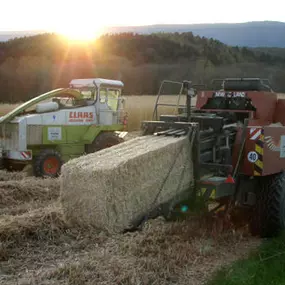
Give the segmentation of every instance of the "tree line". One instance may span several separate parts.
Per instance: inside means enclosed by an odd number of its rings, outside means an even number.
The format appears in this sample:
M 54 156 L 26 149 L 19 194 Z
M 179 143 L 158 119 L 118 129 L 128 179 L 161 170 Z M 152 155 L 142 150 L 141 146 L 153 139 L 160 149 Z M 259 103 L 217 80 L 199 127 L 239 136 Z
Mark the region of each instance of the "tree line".
M 234 77 L 240 77 L 245 76 L 269 78 L 273 85 L 273 89 L 280 91 L 285 90 L 284 77 L 285 56 L 282 52 L 268 49 L 253 49 L 228 46 L 214 39 L 209 39 L 193 35 L 190 31 L 186 33 L 160 33 L 148 35 L 142 35 L 130 33 L 114 34 L 107 34 L 91 42 L 85 43 L 73 43 L 55 34 L 47 34 L 18 38 L 0 43 L 0 102 L 11 103 L 27 100 L 55 88 L 66 87 L 71 79 L 76 78 L 99 77 L 122 80 L 125 84 L 124 93 L 128 95 L 137 94 L 156 94 L 162 79 L 176 80 L 180 81 L 186 79 L 198 83 L 208 84 L 213 78 Z

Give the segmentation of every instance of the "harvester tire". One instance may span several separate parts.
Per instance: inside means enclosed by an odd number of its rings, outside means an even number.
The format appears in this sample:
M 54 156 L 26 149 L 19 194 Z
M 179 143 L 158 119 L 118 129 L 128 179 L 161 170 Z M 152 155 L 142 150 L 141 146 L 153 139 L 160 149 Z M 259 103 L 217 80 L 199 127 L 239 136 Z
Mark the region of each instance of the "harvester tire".
M 250 223 L 250 228 L 252 235 L 257 235 L 263 238 L 266 238 L 275 236 L 285 229 L 285 173 L 280 173 L 264 177 L 260 177 L 258 182 L 259 188 L 257 191 L 257 200 Z
M 61 167 L 63 163 L 60 153 L 53 149 L 44 149 L 35 157 L 34 164 L 34 174 L 36 177 L 40 177 L 44 178 L 47 177 L 54 178 L 59 176 Z
M 125 141 L 124 140 L 112 132 L 101 132 L 96 138 L 90 145 L 86 145 L 86 152 L 87 154 L 96 152 L 97 151 L 107 148 L 108 148 L 121 143 Z

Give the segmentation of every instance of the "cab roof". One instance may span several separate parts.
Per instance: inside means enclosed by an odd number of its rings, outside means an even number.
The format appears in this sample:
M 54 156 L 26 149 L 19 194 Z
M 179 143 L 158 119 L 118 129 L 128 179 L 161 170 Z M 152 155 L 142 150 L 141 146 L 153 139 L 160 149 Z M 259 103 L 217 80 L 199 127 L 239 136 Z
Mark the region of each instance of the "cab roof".
M 123 88 L 124 86 L 123 82 L 118 80 L 114 80 L 99 78 L 90 78 L 86 79 L 75 79 L 71 80 L 69 84 L 71 88 L 90 87 L 94 87 L 94 82 L 97 87 L 104 86 L 108 86 L 112 87 Z

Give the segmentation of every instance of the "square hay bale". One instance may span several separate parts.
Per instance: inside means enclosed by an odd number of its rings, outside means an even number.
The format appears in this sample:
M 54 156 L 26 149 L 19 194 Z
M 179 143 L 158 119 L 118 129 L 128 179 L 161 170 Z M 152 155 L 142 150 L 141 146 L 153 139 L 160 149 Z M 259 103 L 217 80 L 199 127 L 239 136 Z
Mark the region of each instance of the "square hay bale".
M 174 138 L 175 137 L 142 136 L 101 151 L 71 160 L 62 167 L 60 200 L 62 204 L 64 215 L 67 221 L 72 224 L 82 226 L 90 226 L 113 233 L 118 233 L 130 227 L 132 222 L 162 203 L 167 202 L 190 187 L 193 180 L 193 168 L 191 154 L 191 149 L 188 137 Z

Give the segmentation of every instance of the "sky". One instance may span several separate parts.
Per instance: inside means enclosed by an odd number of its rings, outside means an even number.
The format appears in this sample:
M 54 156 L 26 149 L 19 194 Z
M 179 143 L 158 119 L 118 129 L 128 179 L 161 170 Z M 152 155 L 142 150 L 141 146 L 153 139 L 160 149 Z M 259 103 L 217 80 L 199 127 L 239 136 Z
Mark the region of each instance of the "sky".
M 105 26 L 116 26 L 162 24 L 221 23 L 238 23 L 250 21 L 259 21 L 268 20 L 285 22 L 284 1 L 280 0 L 272 0 L 264 4 L 259 0 L 240 0 L 236 1 L 222 0 L 195 0 L 197 1 L 185 0 L 166 1 L 158 0 L 143 0 L 139 1 L 129 0 L 79 0 L 75 1 L 71 0 L 1 0 L 0 19 L 0 31 L 46 30 L 48 31 L 63 32 L 74 30 L 78 33 L 84 29 L 90 32 L 91 28 L 96 31 L 100 30 Z

